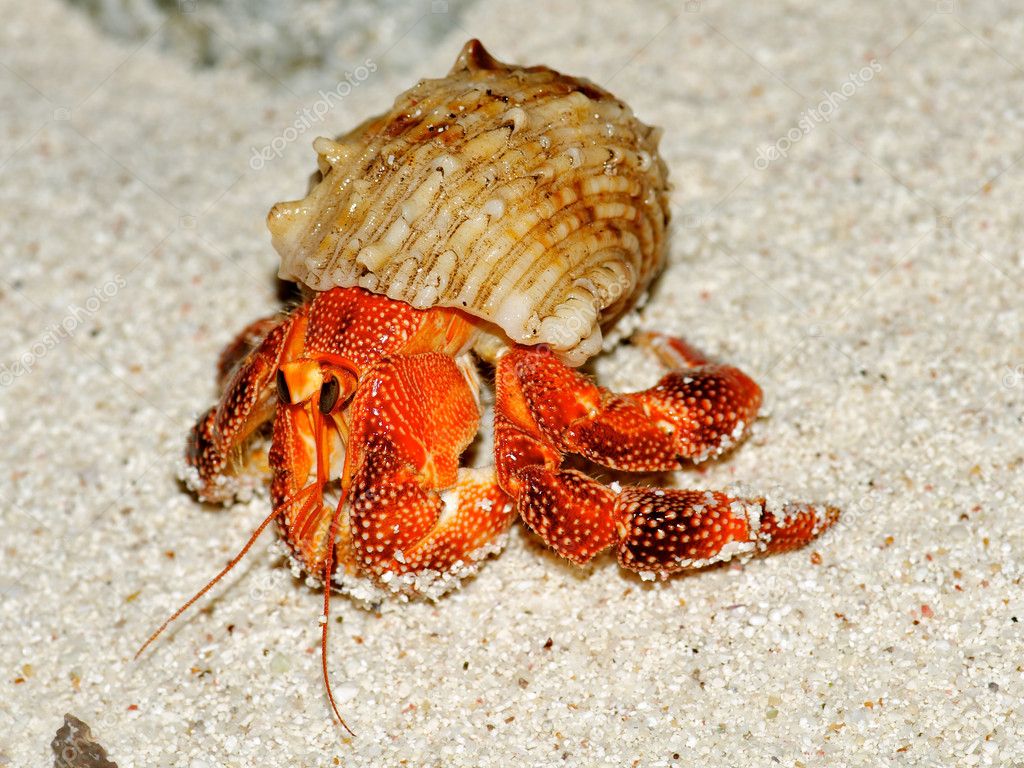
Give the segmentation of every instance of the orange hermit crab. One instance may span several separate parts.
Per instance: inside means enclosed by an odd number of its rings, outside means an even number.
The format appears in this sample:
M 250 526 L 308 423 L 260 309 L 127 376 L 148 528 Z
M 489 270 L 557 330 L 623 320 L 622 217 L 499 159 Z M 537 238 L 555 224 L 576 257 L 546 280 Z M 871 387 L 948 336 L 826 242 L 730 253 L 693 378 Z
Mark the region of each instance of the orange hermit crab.
M 762 397 L 757 385 L 736 367 L 714 364 L 680 340 L 649 333 L 638 337 L 670 370 L 652 389 L 615 395 L 573 369 L 602 348 L 602 331 L 634 307 L 664 263 L 668 211 L 666 169 L 657 152 L 658 133 L 635 118 L 628 107 L 594 84 L 544 68 L 502 64 L 471 40 L 446 78 L 422 81 L 398 97 L 392 109 L 336 140 L 316 139 L 320 170 L 305 200 L 276 204 L 267 220 L 282 261 L 280 275 L 306 286 L 306 300 L 284 316 L 259 320 L 245 329 L 220 359 L 222 398 L 197 422 L 188 441 L 186 483 L 203 500 L 229 502 L 245 487 L 267 446 L 273 510 L 240 554 L 275 520 L 298 568 L 325 584 L 322 641 L 325 650 L 330 586 L 351 590 L 361 577 L 383 590 L 437 596 L 495 553 L 516 513 L 553 551 L 578 564 L 613 546 L 621 565 L 650 577 L 800 547 L 834 523 L 836 508 L 802 503 L 770 508 L 763 498 L 735 498 L 721 492 L 606 486 L 565 462 L 569 454 L 618 471 L 671 471 L 717 455 L 737 443 L 756 416 Z M 459 468 L 460 460 L 481 422 L 479 359 L 494 366 L 494 468 Z

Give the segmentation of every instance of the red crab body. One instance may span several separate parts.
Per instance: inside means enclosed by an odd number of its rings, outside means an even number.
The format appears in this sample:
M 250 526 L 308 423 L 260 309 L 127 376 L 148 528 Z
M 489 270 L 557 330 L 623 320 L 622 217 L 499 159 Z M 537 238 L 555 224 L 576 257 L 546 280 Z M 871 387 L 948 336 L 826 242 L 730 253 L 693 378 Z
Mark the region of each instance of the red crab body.
M 329 584 L 341 572 L 409 589 L 412 583 L 397 576 L 459 576 L 495 547 L 516 512 L 553 550 L 579 564 L 613 545 L 623 567 L 661 576 L 740 555 L 758 554 L 801 546 L 831 524 L 837 514 L 829 507 L 790 505 L 781 514 L 767 511 L 763 499 L 735 499 L 721 493 L 643 488 L 611 489 L 563 462 L 568 453 L 616 470 L 646 472 L 673 470 L 718 454 L 735 443 L 754 419 L 762 397 L 757 384 L 735 367 L 712 364 L 680 340 L 648 334 L 638 337 L 672 369 L 657 385 L 643 392 L 618 396 L 594 384 L 544 348 L 509 345 L 497 354 L 495 378 L 494 469 L 459 467 L 460 456 L 477 433 L 480 419 L 479 384 L 471 349 L 483 329 L 473 317 L 449 308 L 419 309 L 358 288 L 339 288 L 317 294 L 282 319 L 258 321 L 226 350 L 221 370 L 231 369 L 220 403 L 197 422 L 188 449 L 192 488 L 206 501 L 226 501 L 236 493 L 238 475 L 270 421 L 271 498 L 281 535 L 304 570 Z

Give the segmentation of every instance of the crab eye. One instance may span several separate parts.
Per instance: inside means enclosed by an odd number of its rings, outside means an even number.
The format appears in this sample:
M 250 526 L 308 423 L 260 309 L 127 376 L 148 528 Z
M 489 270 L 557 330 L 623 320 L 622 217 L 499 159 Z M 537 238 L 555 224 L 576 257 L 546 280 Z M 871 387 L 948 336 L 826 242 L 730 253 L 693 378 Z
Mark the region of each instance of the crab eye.
M 320 390 L 318 405 L 320 412 L 325 415 L 330 413 L 337 403 L 340 393 L 340 385 L 337 379 L 333 376 L 328 375 L 323 384 Z
M 277 392 L 280 402 L 287 404 L 292 402 L 286 378 L 283 371 L 279 369 L 276 375 L 276 380 Z

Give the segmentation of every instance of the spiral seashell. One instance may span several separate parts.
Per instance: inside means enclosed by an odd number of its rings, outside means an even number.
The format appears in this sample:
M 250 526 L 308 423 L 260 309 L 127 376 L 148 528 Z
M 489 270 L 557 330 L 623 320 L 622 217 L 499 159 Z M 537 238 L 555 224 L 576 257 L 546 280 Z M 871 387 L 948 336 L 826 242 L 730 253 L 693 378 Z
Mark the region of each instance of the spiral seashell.
M 633 305 L 663 265 L 668 207 L 667 169 L 657 150 L 659 131 L 640 122 L 626 105 L 587 80 L 567 76 L 543 66 L 521 67 L 498 62 L 474 39 L 467 44 L 445 78 L 423 80 L 397 98 L 392 109 L 336 139 L 315 139 L 321 177 L 303 200 L 275 204 L 267 219 L 281 261 L 280 276 L 318 290 L 357 285 L 420 308 L 455 307 L 495 325 L 514 343 L 548 345 L 570 364 L 580 364 L 601 348 L 602 330 Z

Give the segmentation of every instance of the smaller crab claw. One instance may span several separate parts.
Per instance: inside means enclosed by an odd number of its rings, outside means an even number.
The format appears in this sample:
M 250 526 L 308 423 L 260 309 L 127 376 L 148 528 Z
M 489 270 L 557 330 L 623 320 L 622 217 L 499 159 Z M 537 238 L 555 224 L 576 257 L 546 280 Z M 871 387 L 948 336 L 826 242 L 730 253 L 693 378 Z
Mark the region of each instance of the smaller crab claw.
M 576 469 L 563 468 L 563 454 L 578 454 L 598 464 L 625 471 L 667 471 L 720 454 L 736 443 L 756 416 L 761 399 L 760 388 L 741 371 L 731 366 L 710 364 L 703 355 L 680 340 L 648 334 L 639 340 L 676 368 L 646 391 L 621 395 L 601 389 L 542 349 L 520 347 L 509 351 L 498 363 L 495 439 L 499 484 L 515 499 L 522 519 L 556 552 L 575 563 L 584 563 L 609 546 L 616 546 L 620 565 L 636 571 L 662 576 L 731 559 L 791 550 L 807 543 L 838 520 L 838 510 L 824 505 L 790 504 L 777 508 L 761 498 L 742 499 L 719 492 L 631 487 L 620 489 L 605 486 Z

